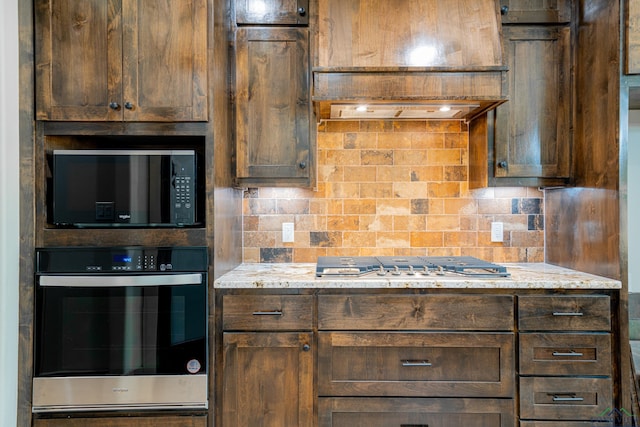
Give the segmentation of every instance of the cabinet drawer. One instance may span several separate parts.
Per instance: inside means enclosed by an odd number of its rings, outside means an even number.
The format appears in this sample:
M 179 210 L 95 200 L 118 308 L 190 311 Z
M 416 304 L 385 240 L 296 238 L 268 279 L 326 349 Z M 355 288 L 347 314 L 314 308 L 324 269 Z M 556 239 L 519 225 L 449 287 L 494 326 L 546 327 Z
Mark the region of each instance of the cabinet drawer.
M 370 398 L 320 398 L 318 405 L 318 427 L 386 427 L 390 426 L 405 427 L 449 427 L 453 426 L 476 427 L 514 427 L 514 402 L 509 399 L 448 399 L 444 398 L 434 399 Z
M 592 420 L 604 412 L 613 407 L 612 394 L 612 382 L 610 378 L 572 378 L 524 377 L 520 380 L 520 419 L 584 420 Z
M 109 417 L 77 417 L 45 419 L 33 419 L 33 427 L 206 427 L 207 423 L 207 415 L 195 416 L 161 416 L 155 417 L 119 416 Z
M 521 375 L 580 375 L 611 376 L 611 336 L 607 334 L 585 333 L 579 334 L 539 333 L 520 333 L 520 367 L 519 371 Z
M 514 329 L 514 310 L 513 297 L 496 295 L 402 295 L 398 296 L 382 295 L 320 295 L 318 299 L 318 329 L 331 330 L 443 330 L 449 329 L 507 331 Z
M 611 327 L 610 300 L 609 296 L 599 295 L 597 296 L 522 296 L 518 298 L 518 323 L 520 330 L 543 330 L 556 331 L 560 330 L 571 331 L 609 331 Z
M 318 386 L 320 395 L 329 396 L 445 396 L 510 397 L 514 390 L 514 335 L 510 333 L 391 333 L 377 332 L 365 333 L 319 332 L 318 337 Z
M 274 330 L 311 330 L 313 323 L 314 311 L 313 296 L 307 295 L 223 295 L 222 312 L 223 330 L 255 331 Z
M 613 422 L 603 422 L 581 421 L 570 422 L 564 421 L 521 421 L 519 425 L 521 427 L 613 427 Z

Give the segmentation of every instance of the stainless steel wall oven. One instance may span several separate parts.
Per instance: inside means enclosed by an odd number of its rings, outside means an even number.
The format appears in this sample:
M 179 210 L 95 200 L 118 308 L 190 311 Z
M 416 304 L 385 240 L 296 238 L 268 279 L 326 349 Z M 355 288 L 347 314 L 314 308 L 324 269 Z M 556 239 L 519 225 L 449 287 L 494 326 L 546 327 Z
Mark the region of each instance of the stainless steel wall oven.
M 208 262 L 207 249 L 203 247 L 154 248 L 143 247 L 90 248 L 89 247 L 37 249 L 36 254 L 35 319 L 33 399 L 33 412 L 135 409 L 207 409 L 207 357 L 207 276 Z

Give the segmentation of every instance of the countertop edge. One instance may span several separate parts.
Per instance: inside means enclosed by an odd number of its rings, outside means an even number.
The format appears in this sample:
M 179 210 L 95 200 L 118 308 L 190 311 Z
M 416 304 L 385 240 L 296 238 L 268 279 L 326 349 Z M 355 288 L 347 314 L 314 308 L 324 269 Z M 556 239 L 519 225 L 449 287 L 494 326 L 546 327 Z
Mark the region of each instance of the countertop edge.
M 622 283 L 617 280 L 543 263 L 503 263 L 511 277 L 503 278 L 444 277 L 433 276 L 416 278 L 402 277 L 384 277 L 372 276 L 357 278 L 316 278 L 314 263 L 244 263 L 214 281 L 214 289 L 575 289 L 592 290 L 605 289 L 614 290 L 621 289 Z

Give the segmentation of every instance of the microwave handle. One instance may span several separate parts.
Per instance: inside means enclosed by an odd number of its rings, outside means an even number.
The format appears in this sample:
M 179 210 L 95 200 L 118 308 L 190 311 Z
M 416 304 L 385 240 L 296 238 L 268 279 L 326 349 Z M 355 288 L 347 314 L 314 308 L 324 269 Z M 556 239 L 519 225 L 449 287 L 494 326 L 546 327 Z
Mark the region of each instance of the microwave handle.
M 168 286 L 185 285 L 202 284 L 204 276 L 200 273 L 191 273 L 189 274 L 140 275 L 115 275 L 111 276 L 99 275 L 68 276 L 62 275 L 42 275 L 39 279 L 39 285 L 43 287 L 125 287 L 152 286 Z

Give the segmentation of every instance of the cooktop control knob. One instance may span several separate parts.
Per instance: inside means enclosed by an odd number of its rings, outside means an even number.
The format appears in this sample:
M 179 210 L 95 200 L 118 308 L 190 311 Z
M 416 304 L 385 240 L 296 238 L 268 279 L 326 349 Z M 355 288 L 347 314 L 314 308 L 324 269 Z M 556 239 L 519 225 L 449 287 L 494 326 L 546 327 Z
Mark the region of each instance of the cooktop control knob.
M 443 266 L 438 266 L 438 269 L 436 273 L 438 275 L 444 276 L 445 274 Z
M 409 265 L 409 268 L 407 274 L 410 275 L 415 275 L 415 273 L 413 265 Z
M 396 266 L 398 265 L 394 266 L 394 270 L 392 272 L 393 275 L 400 275 L 401 273 L 401 272 L 398 266 Z
M 386 271 L 382 265 L 381 264 L 378 270 L 377 273 L 379 276 L 385 276 L 387 272 Z
M 423 268 L 422 275 L 427 276 L 431 275 L 430 274 L 430 271 L 428 266 L 424 266 Z

